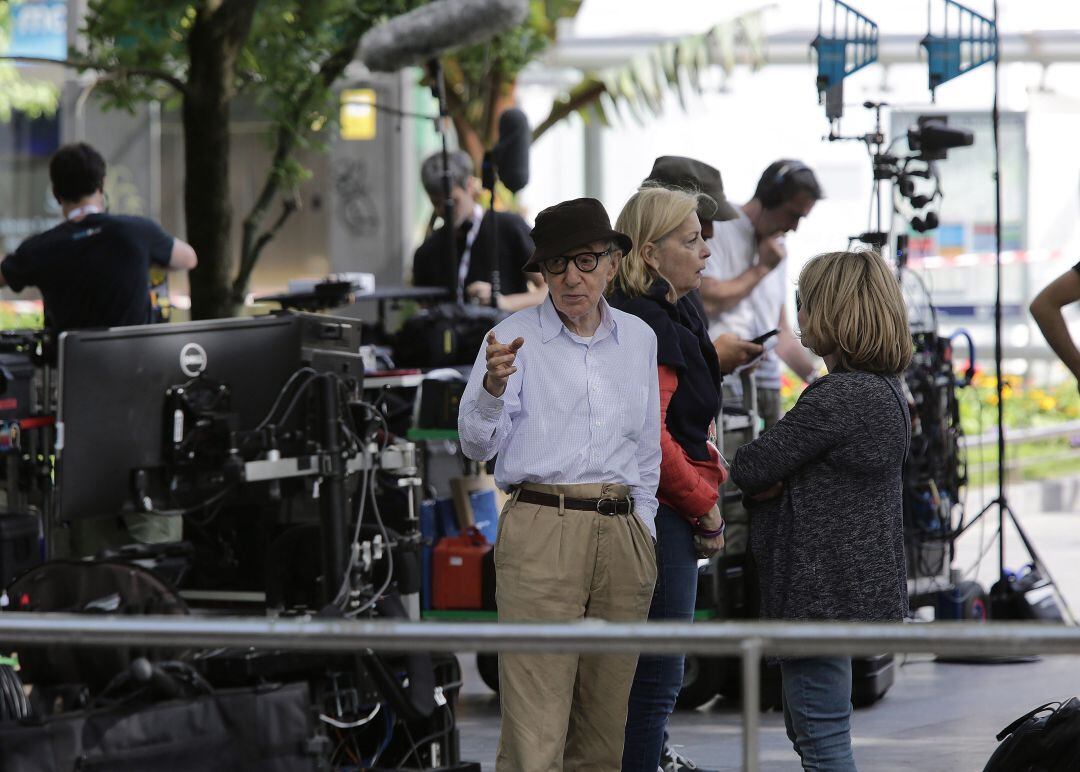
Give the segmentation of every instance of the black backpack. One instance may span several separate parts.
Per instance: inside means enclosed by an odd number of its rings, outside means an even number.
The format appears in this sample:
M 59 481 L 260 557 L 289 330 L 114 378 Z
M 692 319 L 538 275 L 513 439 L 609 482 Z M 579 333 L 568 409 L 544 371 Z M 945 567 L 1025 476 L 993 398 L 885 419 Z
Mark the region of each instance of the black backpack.
M 1037 707 L 1014 721 L 997 734 L 996 739 L 1001 743 L 989 760 L 983 772 L 1073 772 L 1080 769 L 1080 699 L 1073 697 L 1064 702 L 1053 702 Z

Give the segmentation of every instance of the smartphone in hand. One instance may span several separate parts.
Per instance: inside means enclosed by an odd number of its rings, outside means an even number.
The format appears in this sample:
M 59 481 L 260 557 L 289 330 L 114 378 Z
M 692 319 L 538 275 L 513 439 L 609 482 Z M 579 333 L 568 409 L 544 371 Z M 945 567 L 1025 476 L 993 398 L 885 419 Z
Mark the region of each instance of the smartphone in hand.
M 752 339 L 750 342 L 758 345 L 762 345 L 769 339 L 779 334 L 779 330 L 775 328 L 757 337 Z

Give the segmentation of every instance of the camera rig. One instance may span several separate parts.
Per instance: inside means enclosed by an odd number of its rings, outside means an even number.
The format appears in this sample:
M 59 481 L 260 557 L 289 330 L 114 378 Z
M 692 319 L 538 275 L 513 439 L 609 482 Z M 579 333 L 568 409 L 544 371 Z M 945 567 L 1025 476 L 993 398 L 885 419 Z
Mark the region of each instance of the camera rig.
M 970 335 L 962 330 L 947 337 L 940 334 L 936 310 L 929 292 L 918 275 L 907 270 L 907 233 L 897 234 L 893 254 L 898 278 L 908 302 L 914 354 L 903 378 L 912 421 L 912 439 L 904 470 L 904 524 L 910 592 L 913 608 L 950 584 L 949 571 L 954 554 L 954 541 L 964 528 L 964 491 L 968 481 L 958 397 L 959 390 L 969 385 L 974 374 L 975 353 Z M 972 131 L 949 126 L 945 115 L 920 115 L 904 136 L 888 141 L 882 126 L 882 110 L 888 103 L 865 101 L 863 107 L 874 112 L 874 130 L 858 136 L 842 136 L 831 130 L 828 141 L 862 141 L 870 157 L 873 183 L 870 228 L 850 238 L 850 242 L 860 242 L 883 253 L 891 243 L 889 226 L 897 215 L 919 234 L 937 228 L 943 192 L 937 163 L 945 160 L 949 150 L 974 144 Z M 970 360 L 963 375 L 957 375 L 953 346 L 955 340 L 964 339 Z M 911 288 L 923 293 L 929 319 L 920 318 Z M 891 205 L 886 212 L 882 205 L 884 184 L 891 186 Z M 897 152 L 896 145 L 905 138 L 908 152 Z

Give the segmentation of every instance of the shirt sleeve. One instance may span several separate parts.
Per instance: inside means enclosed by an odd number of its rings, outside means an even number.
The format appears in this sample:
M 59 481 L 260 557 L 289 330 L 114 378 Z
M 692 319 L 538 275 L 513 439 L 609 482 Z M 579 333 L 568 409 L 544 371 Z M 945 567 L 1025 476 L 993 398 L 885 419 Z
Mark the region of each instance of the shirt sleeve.
M 459 444 L 465 456 L 475 461 L 488 461 L 505 448 L 512 430 L 512 420 L 520 410 L 520 396 L 523 370 L 525 366 L 524 346 L 518 352 L 515 363 L 518 369 L 509 379 L 502 397 L 494 397 L 482 385 L 487 370 L 486 353 L 487 342 L 485 336 L 471 371 L 468 383 L 459 404 L 458 421 Z
M 650 379 L 647 405 L 641 433 L 635 457 L 638 465 L 639 484 L 631 487 L 631 493 L 634 497 L 637 514 L 655 537 L 655 517 L 658 504 L 656 493 L 660 478 L 661 447 L 660 442 L 660 402 L 658 377 L 652 376 L 656 371 L 651 363 L 656 362 L 656 340 L 654 335 L 649 335 L 650 341 L 648 356 Z
M 145 235 L 149 258 L 151 264 L 167 267 L 171 260 L 175 239 L 158 224 L 151 220 L 145 220 Z
M 144 250 L 150 264 L 164 267 L 168 267 L 171 260 L 174 241 L 174 237 L 169 234 L 155 221 L 141 216 L 119 215 L 112 218 L 127 237 L 132 239 L 136 249 Z
M 707 513 L 718 501 L 718 488 L 715 482 L 704 478 L 689 461 L 683 449 L 669 432 L 666 423 L 666 417 L 669 404 L 678 386 L 678 375 L 676 369 L 661 364 L 658 368 L 660 409 L 660 437 L 662 456 L 660 467 L 659 490 L 663 492 L 665 501 L 673 505 L 680 515 L 687 518 L 697 518 Z M 722 469 L 719 478 L 723 479 Z
M 732 465 L 731 478 L 745 493 L 754 494 L 768 489 L 777 483 L 788 479 L 800 469 L 832 448 L 843 444 L 850 433 L 851 406 L 841 399 L 827 376 L 817 380 L 806 388 L 796 405 L 773 427 L 752 442 L 739 448 Z
M 505 239 L 505 243 L 500 242 L 500 264 L 502 272 L 503 294 L 514 294 L 528 291 L 527 277 L 522 268 L 532 256 L 534 248 L 527 223 L 518 215 L 506 212 L 506 218 L 501 221 L 500 232 L 500 239 Z
M 426 252 L 426 242 L 418 247 L 414 253 L 413 257 L 412 272 L 412 282 L 413 286 L 428 286 L 427 278 L 429 261 Z
M 21 249 L 17 249 L 14 253 L 8 254 L 0 264 L 0 272 L 2 272 L 8 286 L 15 292 L 21 292 L 25 287 L 34 285 L 32 269 L 32 263 Z

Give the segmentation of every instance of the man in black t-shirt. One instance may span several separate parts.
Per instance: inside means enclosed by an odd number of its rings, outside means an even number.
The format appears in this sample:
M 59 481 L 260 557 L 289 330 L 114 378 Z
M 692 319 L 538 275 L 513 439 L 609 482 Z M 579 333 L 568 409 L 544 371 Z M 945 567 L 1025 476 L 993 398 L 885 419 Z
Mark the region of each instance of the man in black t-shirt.
M 445 222 L 416 250 L 413 261 L 413 286 L 445 287 L 455 293 L 458 299 L 490 305 L 493 290 L 493 269 L 497 268 L 493 256 L 493 235 L 497 236 L 499 283 L 498 308 L 510 312 L 537 305 L 546 297 L 547 286 L 539 273 L 523 273 L 522 268 L 531 257 L 534 249 L 528 224 L 515 213 L 486 211 L 477 203 L 478 181 L 474 176 L 472 159 L 463 151 L 455 151 L 448 156 L 453 203 L 454 254 L 449 256 Z M 438 215 L 442 214 L 442 178 L 443 166 L 441 153 L 436 153 L 425 160 L 421 168 L 422 183 Z
M 29 286 L 38 287 L 44 299 L 45 326 L 56 334 L 67 330 L 147 324 L 151 321 L 150 268 L 154 265 L 173 270 L 189 270 L 198 262 L 192 246 L 165 233 L 159 225 L 146 218 L 106 214 L 103 189 L 106 166 L 101 154 L 85 143 L 62 146 L 50 160 L 49 170 L 54 196 L 62 208 L 64 223 L 28 239 L 0 263 L 0 286 L 8 285 L 17 292 Z M 120 518 L 106 518 L 74 521 L 68 533 L 68 544 L 52 544 L 53 556 L 95 554 L 103 547 L 136 542 L 151 543 L 178 541 L 182 535 L 181 517 L 129 513 Z
M 1053 350 L 1078 380 L 1078 388 L 1080 388 L 1080 349 L 1071 336 L 1062 310 L 1067 305 L 1080 302 L 1080 261 L 1075 266 L 1061 275 L 1044 288 L 1030 304 L 1030 310 L 1045 338 Z
M 146 324 L 151 321 L 151 311 L 149 270 L 153 264 L 170 270 L 190 270 L 198 262 L 192 246 L 167 234 L 159 225 L 146 218 L 105 213 L 104 194 L 105 161 L 99 153 L 84 142 L 61 147 L 52 157 L 49 168 L 54 196 L 62 208 L 64 223 L 28 239 L 0 263 L 0 286 L 7 285 L 17 292 L 31 285 L 40 289 L 44 302 L 46 327 L 57 333 L 72 329 Z

